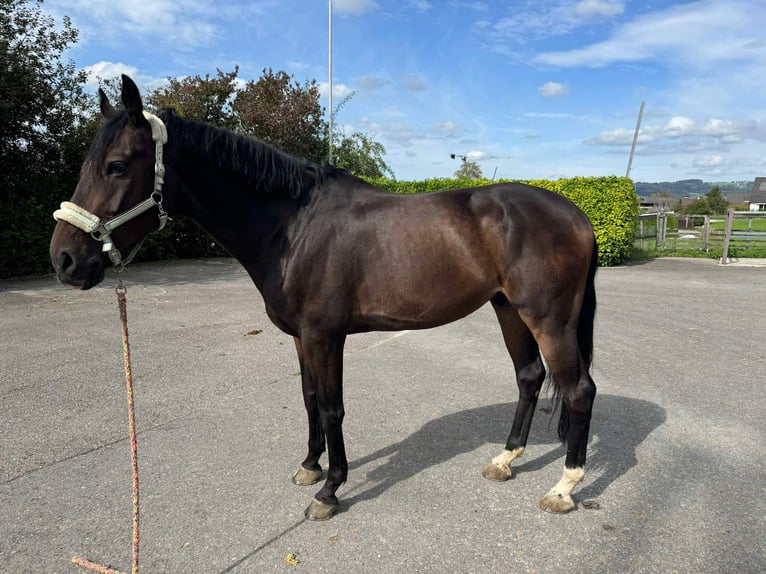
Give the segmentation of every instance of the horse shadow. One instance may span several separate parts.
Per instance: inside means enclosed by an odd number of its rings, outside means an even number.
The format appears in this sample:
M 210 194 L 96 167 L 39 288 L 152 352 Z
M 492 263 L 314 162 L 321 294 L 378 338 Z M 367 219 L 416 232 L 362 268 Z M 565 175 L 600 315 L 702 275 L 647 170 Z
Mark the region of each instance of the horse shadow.
M 367 471 L 367 481 L 351 490 L 365 489 L 360 492 L 348 493 L 342 498 L 341 509 L 375 498 L 396 484 L 409 479 L 426 469 L 488 444 L 498 444 L 497 455 L 505 442 L 516 407 L 516 403 L 500 403 L 466 410 L 449 414 L 428 422 L 420 429 L 401 441 L 390 445 L 350 462 L 349 469 L 355 469 L 387 457 L 387 461 Z M 594 407 L 588 450 L 586 485 L 577 492 L 577 499 L 582 500 L 598 497 L 616 480 L 637 464 L 636 449 L 649 435 L 666 421 L 666 414 L 663 408 L 649 401 L 613 395 L 598 395 Z M 556 434 L 557 416 L 553 417 L 540 412 L 532 426 L 525 456 L 513 465 L 514 477 L 522 473 L 537 471 L 558 460 L 563 467 L 565 448 L 558 441 Z M 555 445 L 559 447 L 536 457 L 534 445 Z M 477 471 L 489 460 L 476 460 Z M 589 475 L 597 478 L 588 483 Z

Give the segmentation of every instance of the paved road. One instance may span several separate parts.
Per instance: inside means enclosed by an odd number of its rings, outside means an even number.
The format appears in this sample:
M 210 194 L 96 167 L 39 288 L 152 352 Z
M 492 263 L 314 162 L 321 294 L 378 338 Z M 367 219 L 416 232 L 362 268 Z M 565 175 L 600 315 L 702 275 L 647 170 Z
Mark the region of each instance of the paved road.
M 260 298 L 241 269 L 229 259 L 137 265 L 127 271 L 128 301 L 136 391 L 142 489 L 142 572 L 467 572 L 766 572 L 764 375 L 766 371 L 766 268 L 722 267 L 709 260 L 662 260 L 600 271 L 594 376 L 599 387 L 589 450 L 589 472 L 574 499 L 598 501 L 600 510 L 579 509 L 564 517 L 539 512 L 537 499 L 559 479 L 564 458 L 548 414 L 538 412 L 528 450 L 511 481 L 501 484 L 484 481 L 479 470 L 503 445 L 516 397 L 511 371 L 491 310 L 486 307 L 461 322 L 429 331 L 351 336 L 346 349 L 346 436 L 351 468 L 349 482 L 341 488 L 342 512 L 328 523 L 306 523 L 301 515 L 315 489 L 293 486 L 289 476 L 304 455 L 306 429 L 292 341 L 268 322 Z M 68 561 L 76 554 L 130 569 L 130 473 L 119 326 L 111 276 L 104 287 L 81 293 L 57 285 L 52 278 L 0 283 L 0 572 L 81 572 Z M 296 566 L 284 563 L 291 552 L 301 561 Z

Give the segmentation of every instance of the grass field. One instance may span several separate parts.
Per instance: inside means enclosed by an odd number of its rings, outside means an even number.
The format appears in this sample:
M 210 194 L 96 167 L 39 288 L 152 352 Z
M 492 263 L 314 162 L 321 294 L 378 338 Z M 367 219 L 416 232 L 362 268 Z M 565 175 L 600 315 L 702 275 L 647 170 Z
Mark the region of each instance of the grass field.
M 743 219 L 735 219 L 732 223 L 732 230 L 746 230 L 750 229 L 754 231 L 766 231 L 766 217 L 761 218 Z M 711 228 L 716 229 L 725 230 L 726 221 L 711 221 Z

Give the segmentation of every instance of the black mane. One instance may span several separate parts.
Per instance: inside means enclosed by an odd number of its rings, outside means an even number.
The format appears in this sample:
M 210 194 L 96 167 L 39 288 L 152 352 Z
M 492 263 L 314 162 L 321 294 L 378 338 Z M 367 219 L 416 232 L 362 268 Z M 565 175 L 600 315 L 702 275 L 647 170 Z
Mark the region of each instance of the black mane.
M 258 193 L 287 194 L 297 199 L 309 188 L 322 184 L 327 177 L 341 170 L 328 166 L 321 167 L 310 161 L 290 155 L 262 141 L 207 124 L 182 118 L 169 109 L 165 109 L 157 114 L 167 126 L 170 145 L 177 146 L 196 158 L 241 177 L 255 188 Z M 127 113 L 121 112 L 107 120 L 93 143 L 91 154 L 97 165 L 103 162 L 103 156 L 121 130 L 127 126 Z
M 322 183 L 332 168 L 322 168 L 310 161 L 290 155 L 264 142 L 228 130 L 203 123 L 184 119 L 176 115 L 172 110 L 164 109 L 158 115 L 167 126 L 169 135 L 182 149 L 199 154 L 201 159 L 240 176 L 255 187 L 258 192 L 278 194 L 286 193 L 295 198 L 299 198 L 306 189 Z

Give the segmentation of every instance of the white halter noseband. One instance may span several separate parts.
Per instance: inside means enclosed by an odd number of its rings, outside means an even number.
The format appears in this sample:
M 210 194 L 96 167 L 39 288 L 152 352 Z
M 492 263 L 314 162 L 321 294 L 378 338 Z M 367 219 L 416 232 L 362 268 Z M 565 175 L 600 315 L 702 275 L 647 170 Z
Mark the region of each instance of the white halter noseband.
M 59 209 L 52 214 L 56 221 L 64 221 L 90 234 L 95 240 L 103 242 L 103 251 L 107 252 L 112 264 L 120 270 L 126 266 L 133 258 L 142 244 L 143 240 L 123 259 L 122 255 L 112 241 L 110 235 L 117 228 L 157 205 L 159 212 L 159 225 L 156 231 L 162 230 L 169 218 L 162 205 L 163 197 L 162 193 L 165 171 L 163 160 L 163 144 L 166 144 L 168 139 L 166 127 L 160 118 L 145 111 L 143 115 L 150 123 L 153 141 L 155 141 L 155 171 L 154 188 L 149 198 L 122 213 L 115 216 L 104 222 L 100 218 L 81 207 L 71 202 L 62 202 Z

